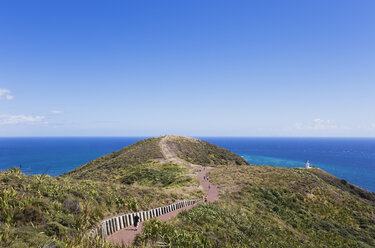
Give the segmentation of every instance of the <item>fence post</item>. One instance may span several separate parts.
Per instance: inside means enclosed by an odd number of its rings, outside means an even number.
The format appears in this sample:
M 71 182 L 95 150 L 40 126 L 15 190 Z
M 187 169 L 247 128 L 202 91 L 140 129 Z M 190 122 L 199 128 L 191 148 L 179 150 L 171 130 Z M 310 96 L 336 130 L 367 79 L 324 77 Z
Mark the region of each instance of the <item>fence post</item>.
M 134 219 L 134 214 L 130 214 L 129 218 L 130 220 L 130 225 L 134 225 L 134 221 L 133 223 Z
M 117 219 L 116 217 L 113 218 L 114 224 L 114 231 L 116 232 L 118 230 L 118 226 Z
M 109 221 L 105 221 L 106 231 L 106 236 L 110 234 L 110 230 L 108 222 Z
M 124 222 L 124 228 L 128 226 L 129 224 L 130 223 L 126 223 L 126 215 L 123 215 L 122 218 Z
M 116 217 L 117 225 L 117 231 L 122 229 L 121 226 L 120 222 L 120 218 L 118 217 Z
M 104 238 L 107 236 L 106 227 L 105 222 L 102 222 L 101 225 L 102 226 L 101 233 L 101 237 Z
M 114 231 L 114 223 L 113 219 L 111 219 L 109 220 L 110 224 L 111 234 L 114 233 L 115 229 Z

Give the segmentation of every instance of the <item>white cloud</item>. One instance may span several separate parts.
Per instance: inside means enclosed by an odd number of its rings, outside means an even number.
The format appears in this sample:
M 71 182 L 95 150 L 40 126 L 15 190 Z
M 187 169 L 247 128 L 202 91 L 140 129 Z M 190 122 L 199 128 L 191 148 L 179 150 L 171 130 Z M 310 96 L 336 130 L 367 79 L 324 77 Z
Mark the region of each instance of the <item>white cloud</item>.
M 7 125 L 24 124 L 37 123 L 41 123 L 45 118 L 44 116 L 40 116 L 24 115 L 16 115 L 4 114 L 0 114 L 0 125 Z
M 325 129 L 337 129 L 338 127 L 334 122 L 333 120 L 323 120 L 318 118 L 314 120 L 313 130 L 314 129 L 320 130 Z
M 63 112 L 59 110 L 51 110 L 51 113 L 54 114 L 60 114 Z
M 301 129 L 320 130 L 336 129 L 341 128 L 332 120 L 323 120 L 319 118 L 317 118 L 312 121 L 312 122 L 308 124 L 296 123 L 295 126 L 296 129 Z
M 3 88 L 0 88 L 0 99 L 5 98 L 7 100 L 12 100 L 13 98 L 12 94 L 11 96 L 11 91 L 7 89 Z

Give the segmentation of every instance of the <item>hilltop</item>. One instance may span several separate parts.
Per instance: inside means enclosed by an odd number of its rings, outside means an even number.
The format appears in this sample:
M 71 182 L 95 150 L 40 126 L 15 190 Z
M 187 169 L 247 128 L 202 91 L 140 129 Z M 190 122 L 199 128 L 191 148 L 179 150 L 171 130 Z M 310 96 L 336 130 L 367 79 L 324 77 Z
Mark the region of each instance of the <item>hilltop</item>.
M 24 175 L 18 168 L 0 172 L 0 247 L 42 247 L 46 244 L 52 244 L 56 247 L 113 247 L 107 241 L 85 237 L 84 233 L 105 218 L 123 213 L 145 210 L 172 203 L 180 200 L 203 198 L 203 192 L 196 178 L 198 164 L 208 168 L 210 181 L 219 188 L 219 200 L 206 204 L 200 204 L 189 211 L 182 212 L 166 224 L 154 219 L 146 222 L 144 230 L 136 240 L 135 247 L 154 247 L 162 244 L 169 247 L 375 247 L 375 194 L 360 188 L 319 169 L 290 168 L 250 165 L 240 156 L 229 151 L 201 140 L 182 136 L 164 136 L 142 140 L 120 150 L 94 160 L 58 177 L 51 177 L 47 175 Z
M 109 180 L 123 180 L 123 177 L 128 177 L 129 173 L 133 173 L 135 168 L 142 170 L 138 173 L 152 173 L 153 170 L 157 169 L 159 165 L 169 163 L 186 165 L 188 168 L 190 163 L 206 166 L 233 165 L 244 165 L 249 163 L 240 156 L 232 152 L 202 140 L 184 136 L 170 135 L 166 136 L 142 140 L 124 148 L 94 160 L 67 173 L 61 176 L 78 179 Z

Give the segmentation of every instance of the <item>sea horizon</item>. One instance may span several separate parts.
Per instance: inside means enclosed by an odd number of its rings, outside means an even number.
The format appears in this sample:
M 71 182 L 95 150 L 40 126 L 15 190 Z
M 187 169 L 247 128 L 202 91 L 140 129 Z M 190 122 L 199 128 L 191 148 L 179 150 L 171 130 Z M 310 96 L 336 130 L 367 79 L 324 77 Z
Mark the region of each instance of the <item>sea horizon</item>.
M 375 135 L 374 137 L 363 137 L 359 136 L 353 137 L 337 136 L 333 137 L 325 136 L 216 136 L 218 135 L 212 136 L 199 136 L 181 135 L 181 136 L 183 136 L 197 138 L 207 138 L 205 137 L 212 138 L 296 138 L 323 139 L 327 138 L 328 139 L 375 139 Z M 158 136 L 0 136 L 0 139 L 5 138 L 142 138 L 161 137 L 166 135 L 160 135 Z M 180 136 L 180 135 L 176 134 L 165 134 L 168 135 L 175 135 Z

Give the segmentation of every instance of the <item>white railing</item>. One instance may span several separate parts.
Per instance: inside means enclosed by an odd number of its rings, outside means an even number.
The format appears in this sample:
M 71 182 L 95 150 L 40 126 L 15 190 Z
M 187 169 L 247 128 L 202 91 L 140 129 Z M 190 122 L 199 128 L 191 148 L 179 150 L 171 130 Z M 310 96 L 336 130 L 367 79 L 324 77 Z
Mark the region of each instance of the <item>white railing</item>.
M 100 225 L 90 231 L 88 235 L 93 237 L 98 236 L 103 238 L 129 226 L 134 226 L 134 217 L 137 216 L 139 217 L 139 221 L 142 222 L 150 219 L 167 213 L 187 206 L 192 205 L 200 200 L 186 200 L 183 201 L 160 207 L 150 210 L 146 211 L 142 211 L 134 213 L 125 214 L 120 216 L 110 218 L 101 222 Z

